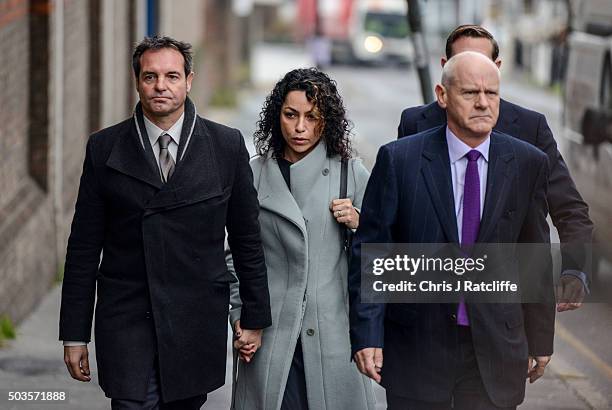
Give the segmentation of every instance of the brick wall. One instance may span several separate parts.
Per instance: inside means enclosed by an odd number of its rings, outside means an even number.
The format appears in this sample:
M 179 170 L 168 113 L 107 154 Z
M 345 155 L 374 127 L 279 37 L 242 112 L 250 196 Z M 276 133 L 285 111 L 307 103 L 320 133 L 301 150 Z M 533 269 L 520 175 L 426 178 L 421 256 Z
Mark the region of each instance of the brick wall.
M 64 2 L 64 38 L 63 45 L 64 49 L 63 68 L 63 159 L 63 208 L 71 217 L 74 206 L 83 162 L 85 145 L 89 131 L 89 126 L 87 106 L 89 102 L 89 81 L 91 69 L 89 62 L 89 2 L 84 0 L 69 0 Z
M 130 54 L 133 41 L 130 6 L 136 0 L 63 0 L 61 4 L 63 24 L 62 50 L 55 50 L 58 9 L 53 7 L 57 3 L 50 0 L 0 0 L 0 102 L 0 150 L 2 160 L 0 164 L 0 315 L 7 315 L 15 322 L 22 320 L 36 305 L 54 283 L 61 266 L 78 187 L 87 136 L 93 131 L 128 117 L 133 100 L 130 72 Z M 59 157 L 55 157 L 55 147 L 61 147 Z M 60 84 L 55 81 L 58 72 L 62 79 Z M 113 103 L 105 106 L 102 102 L 105 98 Z M 112 7 L 105 13 L 101 13 L 110 3 Z M 103 59 L 110 55 L 112 65 Z M 61 107 L 54 106 L 55 101 L 62 101 Z
M 0 111 L 0 152 L 2 152 L 2 161 L 0 161 L 0 184 L 2 191 L 0 198 L 0 210 L 17 194 L 22 177 L 27 177 L 27 162 L 23 160 L 27 154 L 27 141 L 23 136 L 27 135 L 28 123 L 28 78 L 27 74 L 29 65 L 28 53 L 24 52 L 24 46 L 27 50 L 29 31 L 27 13 L 27 1 L 22 1 L 17 5 L 10 5 L 8 0 L 0 0 L 0 54 L 2 60 L 11 64 L 0 64 L 0 100 L 2 104 Z
M 49 145 L 47 105 L 43 102 L 47 97 L 48 71 L 34 69 L 32 64 L 48 58 L 44 52 L 32 59 L 31 50 L 48 39 L 48 10 L 41 6 L 42 2 L 22 0 L 0 0 L 0 56 L 11 64 L 0 64 L 0 99 L 3 103 L 0 112 L 0 150 L 2 157 L 0 164 L 0 244 L 0 314 L 6 314 L 15 321 L 22 319 L 49 287 L 56 273 L 55 251 L 52 246 L 54 234 L 52 201 L 48 193 L 49 180 L 48 163 L 48 153 Z

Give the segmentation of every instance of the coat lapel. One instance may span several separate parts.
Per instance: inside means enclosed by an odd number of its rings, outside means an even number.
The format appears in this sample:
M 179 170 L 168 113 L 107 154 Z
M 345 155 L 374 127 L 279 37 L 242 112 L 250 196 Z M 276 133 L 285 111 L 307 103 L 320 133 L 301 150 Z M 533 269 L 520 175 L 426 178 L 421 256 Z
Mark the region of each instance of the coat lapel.
M 510 192 L 510 187 L 512 170 L 510 163 L 514 159 L 514 155 L 508 144 L 501 135 L 495 132 L 491 133 L 491 139 L 487 177 L 487 183 L 483 213 L 480 226 L 478 238 L 477 242 L 485 242 L 493 228 L 496 226 L 497 222 L 505 208 L 506 199 Z
M 441 127 L 427 139 L 423 152 L 424 161 L 421 171 L 424 178 L 437 215 L 443 230 L 449 242 L 458 243 L 457 224 L 454 209 L 454 197 L 451 182 L 452 181 L 448 151 L 445 135 L 445 127 Z
M 172 176 L 167 183 L 163 184 L 157 195 L 147 204 L 147 208 L 150 212 L 174 208 L 202 201 L 213 197 L 222 195 L 223 191 L 220 180 L 219 169 L 216 162 L 210 134 L 203 119 L 197 119 L 189 143 L 189 149 L 186 149 L 182 158 L 178 163 Z
M 262 165 L 261 176 L 259 180 L 258 197 L 260 203 L 260 207 L 276 214 L 288 220 L 297 226 L 303 233 L 306 237 L 306 227 L 303 215 L 288 187 L 280 171 L 277 161 L 269 153 L 267 158 Z
M 129 134 L 119 137 L 113 147 L 106 164 L 109 167 L 119 172 L 139 180 L 159 189 L 163 185 L 159 173 L 149 142 L 143 146 L 136 127 L 136 122 L 130 129 Z M 147 144 L 151 152 L 146 151 Z
M 290 169 L 291 175 L 291 192 L 304 217 L 308 218 L 304 211 L 308 209 L 317 209 L 316 215 L 320 216 L 319 209 L 325 209 L 328 204 L 313 204 L 326 196 L 314 195 L 313 192 L 328 191 L 329 182 L 329 178 L 322 177 L 322 170 L 330 168 L 329 158 L 327 156 L 325 142 L 321 140 L 312 151 L 299 161 L 292 165 Z M 324 181 L 325 188 L 320 184 Z M 318 207 L 322 205 L 323 208 Z
M 521 138 L 520 132 L 520 128 L 518 122 L 518 116 L 516 112 L 511 105 L 502 99 L 500 102 L 500 109 L 499 118 L 494 130 L 507 134 L 516 138 Z
M 191 100 L 188 97 L 185 102 L 184 118 L 179 146 L 177 152 L 177 162 L 181 163 L 180 162 L 183 158 L 194 131 L 196 123 L 197 118 L 197 114 L 195 106 Z
M 222 195 L 223 191 L 221 185 L 210 136 L 203 120 L 197 117 L 194 106 L 188 98 L 186 102 L 185 118 L 177 157 L 181 159 L 176 164 L 175 171 L 167 183 L 163 184 L 159 172 L 144 124 L 140 104 L 136 107 L 133 125 L 130 129 L 130 133 L 123 138 L 119 138 L 115 144 L 107 161 L 106 165 L 124 174 L 153 186 L 159 190 L 146 205 L 145 215 Z
M 446 114 L 444 110 L 436 103 L 438 102 L 433 102 L 426 106 L 422 113 L 422 118 L 417 121 L 417 132 L 422 132 L 441 125 L 446 123 Z

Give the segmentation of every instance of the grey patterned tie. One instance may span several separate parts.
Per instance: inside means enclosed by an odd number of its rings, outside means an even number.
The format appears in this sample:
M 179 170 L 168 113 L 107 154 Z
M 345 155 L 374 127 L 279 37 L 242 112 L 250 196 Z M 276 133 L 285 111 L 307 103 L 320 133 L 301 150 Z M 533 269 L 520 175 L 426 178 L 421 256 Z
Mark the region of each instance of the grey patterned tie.
M 172 175 L 174 171 L 175 167 L 175 162 L 170 153 L 168 148 L 169 144 L 172 139 L 170 135 L 164 132 L 159 138 L 160 153 L 159 154 L 159 164 L 162 174 L 162 180 L 165 184 Z

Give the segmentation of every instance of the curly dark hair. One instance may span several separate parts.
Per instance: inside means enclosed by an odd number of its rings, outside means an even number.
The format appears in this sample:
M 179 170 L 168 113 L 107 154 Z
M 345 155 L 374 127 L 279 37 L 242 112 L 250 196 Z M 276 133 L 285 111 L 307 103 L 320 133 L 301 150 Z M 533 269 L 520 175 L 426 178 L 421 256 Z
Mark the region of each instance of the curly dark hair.
M 289 91 L 305 91 L 308 101 L 314 104 L 322 119 L 322 125 L 321 136 L 326 145 L 328 158 L 339 154 L 343 159 L 350 159 L 352 151 L 350 139 L 352 124 L 346 117 L 346 111 L 341 97 L 338 92 L 336 82 L 323 72 L 315 68 L 306 68 L 291 70 L 277 83 L 272 91 L 267 97 L 257 122 L 257 130 L 254 134 L 254 141 L 258 154 L 265 156 L 271 149 L 273 158 L 282 158 L 286 143 L 282 135 L 280 123 L 281 108 Z

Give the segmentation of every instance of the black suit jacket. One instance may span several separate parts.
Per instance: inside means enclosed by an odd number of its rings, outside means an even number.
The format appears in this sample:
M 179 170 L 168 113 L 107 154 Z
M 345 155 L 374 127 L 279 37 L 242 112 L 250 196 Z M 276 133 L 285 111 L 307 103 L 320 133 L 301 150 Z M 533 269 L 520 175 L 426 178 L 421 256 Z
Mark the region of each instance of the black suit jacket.
M 167 402 L 213 391 L 224 383 L 225 371 L 230 275 L 225 264 L 224 249 L 225 228 L 233 251 L 243 304 L 241 322 L 244 328 L 264 328 L 271 324 L 265 262 L 259 235 L 258 206 L 246 149 L 240 131 L 195 116 L 195 110 L 190 119 L 186 111 L 181 144 L 189 134 L 184 132 L 195 122 L 191 138 L 169 181 L 163 185 L 145 130 L 144 149 L 133 118 L 92 135 L 88 142 L 75 213 L 67 250 L 60 319 L 60 340 L 89 341 L 97 285 L 95 340 L 100 385 L 109 397 L 144 401 L 149 375 L 156 357 L 159 363 L 162 395 Z
M 438 127 L 388 144 L 381 148 L 367 186 L 361 211 L 360 224 L 354 238 L 351 266 L 349 272 L 350 330 L 353 353 L 365 347 L 383 347 L 382 385 L 393 394 L 423 401 L 450 400 L 454 377 L 455 359 L 458 355 L 456 304 L 382 304 L 360 303 L 361 243 L 458 243 L 458 238 L 449 159 L 444 127 Z M 554 308 L 552 277 L 545 272 L 537 277 L 545 291 L 539 303 L 521 304 L 467 303 L 475 352 L 485 388 L 494 403 L 501 407 L 515 406 L 523 400 L 528 355 L 551 355 L 553 350 Z M 491 136 L 486 195 L 477 243 L 547 243 L 549 239 L 546 198 L 548 167 L 546 155 L 529 144 L 495 131 Z M 540 254 L 546 261 L 545 266 L 550 267 L 550 258 Z
M 589 244 L 592 240 L 593 224 L 588 215 L 588 207 L 577 190 L 566 165 L 558 149 L 551 130 L 544 115 L 519 106 L 502 99 L 500 103 L 500 111 L 498 121 L 494 129 L 534 145 L 548 155 L 549 165 L 549 186 L 547 198 L 551 218 L 558 231 L 561 242 L 568 245 L 563 253 L 563 269 L 581 270 L 589 275 L 585 244 Z M 434 101 L 427 105 L 408 108 L 403 111 L 398 129 L 398 139 L 407 136 L 435 127 L 446 124 L 446 112 Z

